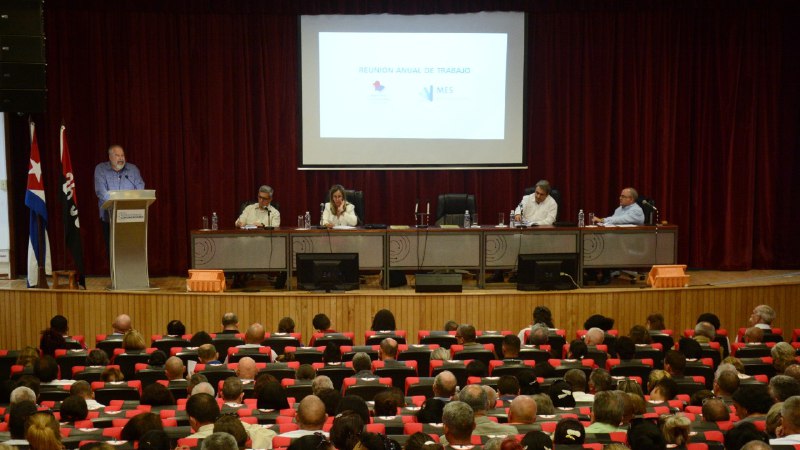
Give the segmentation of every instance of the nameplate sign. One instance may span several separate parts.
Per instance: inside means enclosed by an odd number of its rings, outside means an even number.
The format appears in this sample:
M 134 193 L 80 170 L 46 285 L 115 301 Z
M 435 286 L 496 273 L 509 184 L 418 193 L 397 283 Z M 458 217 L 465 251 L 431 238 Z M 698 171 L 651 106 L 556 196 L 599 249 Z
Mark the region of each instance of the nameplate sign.
M 145 209 L 138 209 L 136 210 L 118 210 L 116 223 L 124 223 L 145 222 Z

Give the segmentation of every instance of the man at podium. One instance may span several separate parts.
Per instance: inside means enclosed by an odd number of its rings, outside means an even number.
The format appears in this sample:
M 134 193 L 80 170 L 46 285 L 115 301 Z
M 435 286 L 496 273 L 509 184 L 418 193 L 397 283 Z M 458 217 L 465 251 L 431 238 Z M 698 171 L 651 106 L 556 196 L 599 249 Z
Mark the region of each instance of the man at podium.
M 113 144 L 108 149 L 108 161 L 97 164 L 94 174 L 94 186 L 98 201 L 100 218 L 102 225 L 105 244 L 108 252 L 110 251 L 109 241 L 110 234 L 109 212 L 102 208 L 103 203 L 109 199 L 109 191 L 116 190 L 144 190 L 145 184 L 139 170 L 135 165 L 126 162 L 124 149 L 119 144 Z

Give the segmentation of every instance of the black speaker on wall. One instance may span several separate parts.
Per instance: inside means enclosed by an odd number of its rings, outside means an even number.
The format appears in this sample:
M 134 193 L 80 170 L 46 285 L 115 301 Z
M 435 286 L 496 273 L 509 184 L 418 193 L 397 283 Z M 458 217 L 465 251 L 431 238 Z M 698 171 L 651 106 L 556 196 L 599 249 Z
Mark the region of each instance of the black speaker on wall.
M 3 0 L 0 4 L 0 111 L 27 113 L 44 112 L 46 103 L 46 75 L 45 42 L 43 27 L 43 0 Z

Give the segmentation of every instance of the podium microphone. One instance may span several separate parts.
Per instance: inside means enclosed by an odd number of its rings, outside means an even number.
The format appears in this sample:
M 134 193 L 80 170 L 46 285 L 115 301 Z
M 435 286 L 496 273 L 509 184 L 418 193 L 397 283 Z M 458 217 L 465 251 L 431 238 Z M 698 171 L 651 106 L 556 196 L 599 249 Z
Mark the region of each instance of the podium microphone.
M 658 211 L 658 208 L 653 204 L 649 202 L 645 199 L 643 199 L 641 204 L 651 207 L 654 211 Z

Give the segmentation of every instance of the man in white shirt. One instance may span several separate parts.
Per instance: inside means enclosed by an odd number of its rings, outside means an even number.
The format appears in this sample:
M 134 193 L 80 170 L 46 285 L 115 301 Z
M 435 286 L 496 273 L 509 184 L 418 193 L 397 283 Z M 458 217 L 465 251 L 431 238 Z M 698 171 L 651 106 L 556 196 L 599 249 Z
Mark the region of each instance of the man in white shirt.
M 519 205 L 515 211 L 515 221 L 522 221 L 527 224 L 534 225 L 552 225 L 556 220 L 558 208 L 558 204 L 550 195 L 551 189 L 549 181 L 545 180 L 541 180 L 536 183 L 534 193 L 523 197 Z
M 792 396 L 784 402 L 781 411 L 781 424 L 776 430 L 777 438 L 769 440 L 770 445 L 800 445 L 800 396 Z

